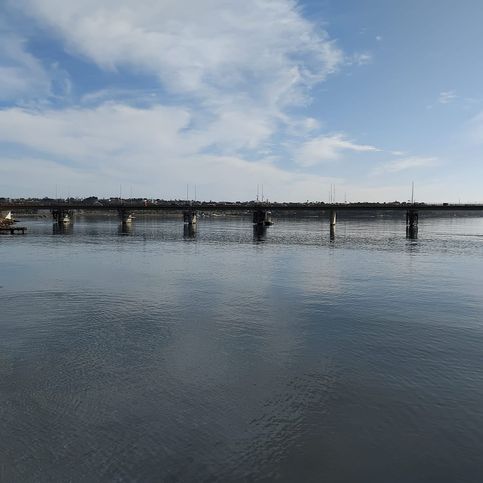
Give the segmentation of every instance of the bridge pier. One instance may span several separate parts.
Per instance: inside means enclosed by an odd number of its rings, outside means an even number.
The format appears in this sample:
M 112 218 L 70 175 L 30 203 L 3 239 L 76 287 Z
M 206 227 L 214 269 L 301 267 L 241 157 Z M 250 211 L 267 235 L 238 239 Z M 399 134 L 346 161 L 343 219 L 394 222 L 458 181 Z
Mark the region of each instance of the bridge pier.
M 132 223 L 134 219 L 134 215 L 131 211 L 126 208 L 119 208 L 118 210 L 119 216 L 123 225 Z
M 273 225 L 273 224 L 270 211 L 263 209 L 258 209 L 253 212 L 253 224 L 259 226 L 269 226 Z
M 418 211 L 414 209 L 408 209 L 406 213 L 406 226 L 411 227 L 417 227 L 418 225 Z
M 55 222 L 60 225 L 64 224 L 68 224 L 72 222 L 73 220 L 73 211 L 71 210 L 66 209 L 62 208 L 57 208 L 51 210 L 52 215 Z
M 406 237 L 409 239 L 416 239 L 418 231 L 418 211 L 414 209 L 409 209 L 406 213 Z
M 331 227 L 335 227 L 336 223 L 337 213 L 335 209 L 332 209 L 330 212 L 330 225 Z
M 196 210 L 191 209 L 189 210 L 185 210 L 183 213 L 184 224 L 190 226 L 196 225 L 197 223 L 197 214 Z

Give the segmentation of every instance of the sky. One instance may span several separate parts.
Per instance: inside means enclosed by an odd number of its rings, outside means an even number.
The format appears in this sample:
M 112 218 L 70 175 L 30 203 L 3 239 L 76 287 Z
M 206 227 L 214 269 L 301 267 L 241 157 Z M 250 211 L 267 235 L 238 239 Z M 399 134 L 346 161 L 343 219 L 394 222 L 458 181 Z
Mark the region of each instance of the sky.
M 329 201 L 330 186 L 335 185 L 336 201 L 407 201 L 414 181 L 417 202 L 483 202 L 483 1 L 467 0 L 231 0 L 0 0 L 0 197 L 111 196 L 183 199 L 187 196 L 201 200 L 253 200 L 263 184 L 264 196 L 272 201 Z

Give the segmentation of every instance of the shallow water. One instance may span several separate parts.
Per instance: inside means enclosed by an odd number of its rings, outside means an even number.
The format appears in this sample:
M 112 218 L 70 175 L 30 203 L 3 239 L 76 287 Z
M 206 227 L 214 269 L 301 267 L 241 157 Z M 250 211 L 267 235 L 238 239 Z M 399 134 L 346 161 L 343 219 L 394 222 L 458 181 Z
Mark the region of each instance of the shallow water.
M 279 220 L 263 234 L 255 234 L 248 219 L 201 219 L 196 234 L 184 233 L 181 220 L 139 217 L 130 231 L 124 234 L 114 218 L 79 219 L 62 234 L 46 221 L 25 221 L 29 235 L 0 236 L 0 481 L 237 481 L 258 480 L 352 482 L 482 482 L 483 472 L 483 218 L 421 218 L 418 240 L 406 240 L 404 222 L 391 220 L 339 220 L 334 241 L 330 239 L 328 223 L 320 220 Z

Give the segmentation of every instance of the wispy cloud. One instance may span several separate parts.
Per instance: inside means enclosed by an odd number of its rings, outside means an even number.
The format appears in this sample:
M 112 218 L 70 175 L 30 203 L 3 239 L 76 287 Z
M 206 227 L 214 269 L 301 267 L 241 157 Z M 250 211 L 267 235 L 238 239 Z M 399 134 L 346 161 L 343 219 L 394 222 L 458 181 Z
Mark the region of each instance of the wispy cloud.
M 269 156 L 259 156 L 254 160 L 249 160 L 237 153 L 229 154 L 229 150 L 213 151 L 206 148 L 226 142 L 232 145 L 265 136 L 264 128 L 234 118 L 220 124 L 216 119 L 201 132 L 196 128 L 191 128 L 194 113 L 182 108 L 168 107 L 137 108 L 117 103 L 106 103 L 96 107 L 44 110 L 17 108 L 0 110 L 0 141 L 21 146 L 23 150 L 21 156 L 0 156 L 0 178 L 5 171 L 10 179 L 21 180 L 21 187 L 39 188 L 40 173 L 49 173 L 50 181 L 40 186 L 40 191 L 53 182 L 70 186 L 70 194 L 116 193 L 120 183 L 132 185 L 135 193 L 143 195 L 147 193 L 168 198 L 179 197 L 187 182 L 197 182 L 200 197 L 232 200 L 253 198 L 257 181 L 265 184 L 267 194 L 270 198 L 295 200 L 320 199 L 325 185 L 336 180 L 312 174 L 296 173 L 277 166 Z
M 87 186 L 91 194 L 109 184 L 129 183 L 161 196 L 176 197 L 178 188 L 193 180 L 212 197 L 231 199 L 250 197 L 251 189 L 259 182 L 274 187 L 272 197 L 280 199 L 319 199 L 324 184 L 334 180 L 314 174 L 316 165 L 380 151 L 375 145 L 361 143 L 344 133 L 321 134 L 328 131 L 322 110 L 303 110 L 310 103 L 315 87 L 342 69 L 371 63 L 371 52 L 345 53 L 320 24 L 307 18 L 297 0 L 183 0 L 137 0 L 9 0 L 8 4 L 35 23 L 35 32 L 41 32 L 54 48 L 49 54 L 65 51 L 59 58 L 74 66 L 73 73 L 87 65 L 96 82 L 74 85 L 72 90 L 79 95 L 75 103 L 51 103 L 57 91 L 69 92 L 69 77 L 47 55 L 40 60 L 27 50 L 29 43 L 15 36 L 0 36 L 0 95 L 10 99 L 0 111 L 0 141 L 9 145 L 9 154 L 0 155 L 0 165 L 25 186 L 51 182 L 58 177 L 81 190 Z M 18 101 L 23 95 L 45 100 L 34 105 Z M 401 164 L 387 167 L 389 171 L 409 169 Z M 88 85 L 95 85 L 95 91 L 89 91 Z M 115 80 L 108 85 L 106 78 Z
M 34 56 L 27 52 L 25 47 L 26 41 L 14 34 L 8 33 L 3 33 L 0 38 L 0 100 L 18 100 L 23 98 L 28 99 L 50 96 L 51 90 L 51 80 L 49 75 L 40 62 Z
M 401 158 L 388 162 L 379 166 L 373 170 L 372 175 L 379 175 L 389 173 L 398 173 L 404 171 L 423 168 L 433 167 L 439 165 L 439 159 L 436 157 L 410 156 L 412 157 Z
M 344 134 L 338 133 L 327 136 L 319 136 L 303 143 L 296 151 L 295 156 L 295 161 L 301 166 L 311 166 L 329 161 L 333 161 L 341 158 L 344 152 L 350 151 L 355 152 L 371 152 L 380 151 L 377 147 L 369 145 L 358 144 L 349 139 Z
M 347 59 L 346 63 L 350 65 L 355 64 L 360 66 L 365 65 L 372 63 L 373 59 L 373 57 L 372 53 L 368 52 L 360 52 L 354 54 Z
M 344 55 L 324 31 L 300 15 L 295 3 L 291 0 L 261 1 L 189 0 L 174 2 L 167 0 L 147 0 L 134 4 L 129 0 L 86 0 L 82 1 L 34 0 L 20 0 L 16 4 L 26 13 L 58 33 L 65 41 L 70 51 L 84 56 L 103 69 L 110 70 L 126 67 L 134 68 L 157 76 L 161 85 L 173 93 L 191 95 L 204 100 L 226 102 L 225 94 L 236 92 L 243 93 L 243 101 L 264 102 L 278 107 L 303 101 L 308 87 L 323 80 L 342 64 Z
M 444 91 L 440 92 L 438 99 L 438 103 L 443 104 L 448 104 L 454 101 L 458 97 L 454 91 L 450 90 L 448 91 Z
M 236 184 L 244 183 L 242 192 L 256 175 L 259 181 L 268 174 L 289 192 L 290 175 L 305 197 L 309 186 L 320 186 L 320 177 L 298 174 L 274 164 L 283 149 L 273 144 L 276 138 L 297 142 L 309 135 L 315 138 L 320 130 L 320 121 L 293 109 L 310 103 L 311 88 L 347 64 L 350 57 L 353 63 L 362 64 L 370 60 L 369 54 L 363 53 L 352 57 L 341 50 L 321 26 L 304 17 L 298 3 L 292 0 L 259 1 L 213 0 L 139 0 L 135 5 L 129 0 L 19 0 L 8 4 L 34 20 L 40 28 L 61 42 L 68 55 L 94 65 L 110 74 L 122 76 L 124 72 L 150 80 L 151 90 L 139 91 L 137 84 L 116 89 L 101 85 L 96 92 L 83 92 L 79 107 L 60 107 L 53 109 L 47 104 L 36 110 L 11 108 L 0 111 L 0 140 L 16 146 L 20 161 L 46 158 L 79 170 L 92 170 L 105 180 L 129 177 L 152 187 L 157 185 L 156 179 L 170 179 L 173 186 L 190 176 L 218 186 L 212 190 L 215 195 L 231 185 L 230 194 L 237 193 Z M 340 150 L 368 150 L 341 136 L 336 136 L 325 147 L 325 157 L 337 157 Z M 45 89 L 52 91 L 52 84 L 38 60 L 24 51 L 26 64 L 39 68 L 39 75 L 19 72 L 17 78 L 44 79 Z M 133 159 L 137 169 L 133 174 Z

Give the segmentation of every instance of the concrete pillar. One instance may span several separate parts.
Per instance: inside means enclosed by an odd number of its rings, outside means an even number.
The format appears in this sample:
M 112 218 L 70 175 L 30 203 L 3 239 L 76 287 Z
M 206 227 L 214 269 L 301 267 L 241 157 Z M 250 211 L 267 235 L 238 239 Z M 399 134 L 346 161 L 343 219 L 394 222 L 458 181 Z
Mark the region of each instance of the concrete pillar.
M 336 224 L 336 218 L 337 216 L 335 208 L 330 211 L 330 226 L 335 226 Z
M 406 237 L 409 239 L 417 239 L 418 229 L 418 211 L 413 209 L 409 209 L 406 213 Z
M 262 209 L 258 209 L 253 212 L 253 221 L 254 225 L 265 226 L 269 226 L 273 224 L 270 211 Z
M 408 209 L 406 215 L 406 226 L 411 227 L 417 227 L 418 225 L 418 211 L 413 209 Z
M 62 208 L 57 208 L 59 209 L 53 209 L 52 211 L 52 215 L 55 222 L 60 225 L 61 224 L 67 224 L 72 222 L 73 220 L 73 211 Z
M 188 225 L 196 225 L 197 221 L 197 212 L 194 210 L 187 210 L 183 212 L 184 223 Z
M 122 224 L 128 224 L 133 222 L 134 218 L 134 217 L 133 213 L 126 208 L 122 208 L 118 209 L 119 216 Z
M 57 209 L 54 209 L 51 211 L 54 222 L 58 223 L 59 225 L 61 222 L 62 217 L 61 214 L 61 210 Z

